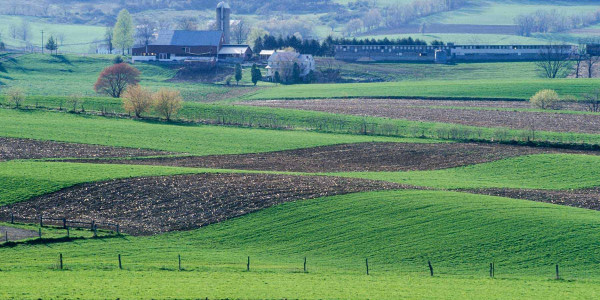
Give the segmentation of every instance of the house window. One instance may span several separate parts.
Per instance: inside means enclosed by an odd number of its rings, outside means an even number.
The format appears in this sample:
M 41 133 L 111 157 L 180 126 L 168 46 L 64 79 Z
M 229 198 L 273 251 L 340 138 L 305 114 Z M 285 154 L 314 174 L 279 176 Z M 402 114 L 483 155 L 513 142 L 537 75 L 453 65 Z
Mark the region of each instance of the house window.
M 185 53 L 191 53 L 190 47 L 183 47 L 184 54 Z

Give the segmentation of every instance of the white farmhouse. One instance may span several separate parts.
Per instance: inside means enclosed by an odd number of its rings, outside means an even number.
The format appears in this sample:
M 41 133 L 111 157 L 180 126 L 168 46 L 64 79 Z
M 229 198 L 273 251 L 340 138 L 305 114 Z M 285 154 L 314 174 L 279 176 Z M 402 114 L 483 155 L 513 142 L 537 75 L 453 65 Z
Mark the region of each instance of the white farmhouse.
M 292 77 L 294 63 L 298 64 L 300 71 L 300 77 L 305 78 L 310 72 L 315 70 L 315 61 L 312 55 L 305 54 L 301 54 L 294 52 L 275 51 L 269 58 L 267 62 L 267 77 L 274 78 L 277 71 L 283 81 Z

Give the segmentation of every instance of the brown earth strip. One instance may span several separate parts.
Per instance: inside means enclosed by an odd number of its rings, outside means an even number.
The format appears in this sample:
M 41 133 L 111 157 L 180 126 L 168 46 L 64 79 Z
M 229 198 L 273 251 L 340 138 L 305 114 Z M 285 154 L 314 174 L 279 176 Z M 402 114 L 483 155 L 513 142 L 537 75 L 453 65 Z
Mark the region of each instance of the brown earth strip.
M 0 226 L 0 242 L 4 242 L 5 240 L 6 235 L 8 235 L 8 240 L 11 241 L 23 240 L 24 239 L 36 237 L 38 236 L 38 233 L 34 231 L 23 229 L 5 226 Z
M 92 158 L 115 157 L 130 157 L 143 156 L 166 155 L 171 153 L 159 151 L 130 148 L 126 148 L 94 145 L 46 141 L 27 139 L 0 137 L 0 161 L 19 159 L 61 158 Z
M 357 143 L 264 153 L 232 155 L 222 155 L 195 157 L 171 157 L 125 160 L 78 160 L 78 162 L 173 166 L 184 167 L 197 167 L 227 169 L 305 172 L 313 173 L 322 172 L 367 171 L 402 171 L 442 169 L 493 161 L 516 156 L 545 153 L 585 153 L 587 152 L 495 144 L 460 143 L 426 144 L 416 143 Z
M 327 112 L 361 116 L 373 116 L 416 121 L 449 123 L 485 127 L 508 127 L 514 129 L 529 129 L 533 127 L 537 130 L 561 132 L 600 133 L 600 114 L 595 115 L 585 114 L 569 114 L 497 110 L 479 110 L 444 108 L 431 108 L 422 106 L 438 106 L 448 104 L 466 107 L 496 107 L 502 105 L 501 107 L 516 107 L 525 104 L 524 102 L 499 101 L 496 105 L 493 101 L 486 101 L 482 103 L 478 101 L 463 101 L 459 103 L 441 100 L 435 101 L 384 99 L 326 99 L 322 100 L 277 100 L 245 102 L 243 105 L 275 107 Z
M 319 176 L 296 176 L 265 174 L 198 174 L 163 177 L 154 177 L 121 179 L 104 182 L 82 184 L 47 195 L 34 198 L 29 201 L 15 204 L 10 208 L 0 207 L 0 217 L 5 219 L 12 210 L 17 218 L 28 218 L 42 215 L 87 221 L 119 223 L 126 233 L 144 235 L 180 230 L 190 230 L 236 217 L 286 202 L 357 192 L 406 188 L 407 186 L 379 181 Z
M 600 210 L 600 188 L 561 191 L 553 190 L 514 189 L 498 188 L 492 188 L 490 189 L 483 189 L 463 190 L 463 191 L 472 193 L 520 199 L 529 200 L 576 207 L 596 210 Z

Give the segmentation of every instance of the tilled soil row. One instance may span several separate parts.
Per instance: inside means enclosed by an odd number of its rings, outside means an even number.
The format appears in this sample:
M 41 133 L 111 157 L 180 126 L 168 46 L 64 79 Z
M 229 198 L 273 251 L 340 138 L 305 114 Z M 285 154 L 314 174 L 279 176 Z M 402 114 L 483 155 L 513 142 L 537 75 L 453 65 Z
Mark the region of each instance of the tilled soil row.
M 525 103 L 504 101 L 496 103 L 495 101 L 443 101 L 380 99 L 325 99 L 323 100 L 277 100 L 244 102 L 243 105 L 275 107 L 327 112 L 352 115 L 383 117 L 416 121 L 449 123 L 485 127 L 506 127 L 514 129 L 525 129 L 529 131 L 532 127 L 536 130 L 562 132 L 595 133 L 600 132 L 600 115 L 576 114 L 569 114 L 497 110 L 476 110 L 444 108 L 430 108 L 421 106 L 451 106 L 484 107 L 525 108 Z
M 38 233 L 34 231 L 18 228 L 4 226 L 0 226 L 0 242 L 2 242 L 6 240 L 6 236 L 8 236 L 8 240 L 13 241 L 36 237 L 38 236 Z
M 516 156 L 543 153 L 586 153 L 588 152 L 495 144 L 461 143 L 428 144 L 412 143 L 357 143 L 264 153 L 233 155 L 218 155 L 198 157 L 171 157 L 125 160 L 78 160 L 78 162 L 173 166 L 186 167 L 198 167 L 228 169 L 283 171 L 307 172 L 379 171 L 396 171 L 429 170 L 449 168 L 493 161 Z
M 31 139 L 12 138 L 0 137 L 0 161 L 19 159 L 61 158 L 98 158 L 147 156 L 166 155 L 171 154 L 167 152 L 141 149 L 104 146 L 48 141 L 35 140 Z
M 588 189 L 557 191 L 559 190 L 545 190 L 523 189 L 489 188 L 491 189 L 479 189 L 461 190 L 463 191 L 472 193 L 528 200 L 576 207 L 596 210 L 600 210 L 600 188 L 594 188 Z
M 179 230 L 188 230 L 240 216 L 286 202 L 357 192 L 409 188 L 403 185 L 371 180 L 316 176 L 296 176 L 261 174 L 198 174 L 161 177 L 153 177 L 122 179 L 103 182 L 82 184 L 47 195 L 34 198 L 28 201 L 0 208 L 0 219 L 7 219 L 12 209 L 16 218 L 28 218 L 43 215 L 74 220 L 117 223 L 129 234 L 146 235 Z

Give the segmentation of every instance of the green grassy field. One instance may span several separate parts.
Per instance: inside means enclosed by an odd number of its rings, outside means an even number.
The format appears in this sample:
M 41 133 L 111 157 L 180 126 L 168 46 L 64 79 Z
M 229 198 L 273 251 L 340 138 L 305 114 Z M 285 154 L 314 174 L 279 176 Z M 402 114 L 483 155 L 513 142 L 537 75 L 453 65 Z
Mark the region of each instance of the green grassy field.
M 298 99 L 315 98 L 388 97 L 467 98 L 483 98 L 528 99 L 540 89 L 553 89 L 563 96 L 579 96 L 597 89 L 600 79 L 556 79 L 552 80 L 544 79 L 534 79 L 522 80 L 481 80 L 441 81 L 421 81 L 341 84 L 322 84 L 281 86 L 274 88 L 261 90 L 248 97 L 248 99 Z
M 25 19 L 30 25 L 30 33 L 29 42 L 33 44 L 37 47 L 41 47 L 42 37 L 42 29 L 44 32 L 44 39 L 47 40 L 52 34 L 56 39 L 60 33 L 64 35 L 63 46 L 59 42 L 60 51 L 83 53 L 87 53 L 92 49 L 96 50 L 95 42 L 103 39 L 105 31 L 105 27 L 99 26 L 94 26 L 78 24 L 61 24 L 49 22 L 49 19 L 34 17 L 27 17 L 7 15 L 0 15 L 0 32 L 2 32 L 2 38 L 8 47 L 14 47 L 19 48 L 25 46 L 26 42 L 19 39 L 13 39 L 9 34 L 11 25 L 19 27 Z
M 47 298 L 53 297 L 142 298 L 146 297 L 203 298 L 369 298 L 394 299 L 408 297 L 457 298 L 592 298 L 597 295 L 598 270 L 592 266 L 598 263 L 598 212 L 520 200 L 447 192 L 423 191 L 391 191 L 353 194 L 284 204 L 242 217 L 198 230 L 150 237 L 129 237 L 98 240 L 83 240 L 70 243 L 9 248 L 0 248 L 3 261 L 0 265 L 2 282 L 11 282 L 0 290 L 2 297 Z M 552 281 L 555 262 L 560 264 L 564 281 Z M 54 270 L 59 252 L 64 255 L 66 271 Z M 496 265 L 496 279 L 488 279 L 488 264 L 493 261 Z M 434 265 L 436 276 L 428 279 L 427 260 Z M 177 272 L 177 255 L 182 255 L 184 272 Z M 117 268 L 117 254 L 123 254 L 124 271 Z M 308 257 L 308 274 L 302 272 L 303 257 Z M 251 256 L 251 272 L 245 272 L 246 256 Z M 365 258 L 369 258 L 370 276 L 365 275 Z M 44 288 L 30 289 L 28 283 Z
M 3 84 L 8 87 L 15 86 L 23 88 L 28 95 L 58 96 L 81 95 L 90 97 L 99 95 L 93 90 L 93 86 L 102 70 L 106 67 L 111 65 L 114 56 L 90 55 L 60 55 L 56 56 L 37 54 L 26 54 L 0 63 L 0 88 Z M 177 70 L 168 66 L 142 63 L 133 65 L 140 70 L 142 75 L 140 84 L 155 90 L 164 87 L 180 90 L 184 99 L 192 101 L 201 101 L 212 94 L 225 94 L 231 89 L 220 85 L 197 83 L 168 81 L 176 75 Z
M 448 189 L 489 188 L 510 188 L 562 190 L 587 188 L 600 186 L 600 157 L 591 155 L 553 154 L 539 154 L 541 155 L 523 156 L 493 162 L 443 170 L 406 172 L 372 172 L 334 173 L 329 175 L 356 177 L 388 181 L 414 185 Z
M 222 126 L 196 125 L 176 125 L 136 121 L 127 119 L 109 118 L 89 116 L 79 116 L 70 114 L 38 111 L 21 111 L 1 109 L 0 114 L 0 136 L 38 139 L 91 144 L 161 150 L 199 155 L 248 153 L 265 152 L 346 143 L 381 141 L 400 142 L 431 141 L 419 139 L 408 139 L 309 132 L 243 128 Z

